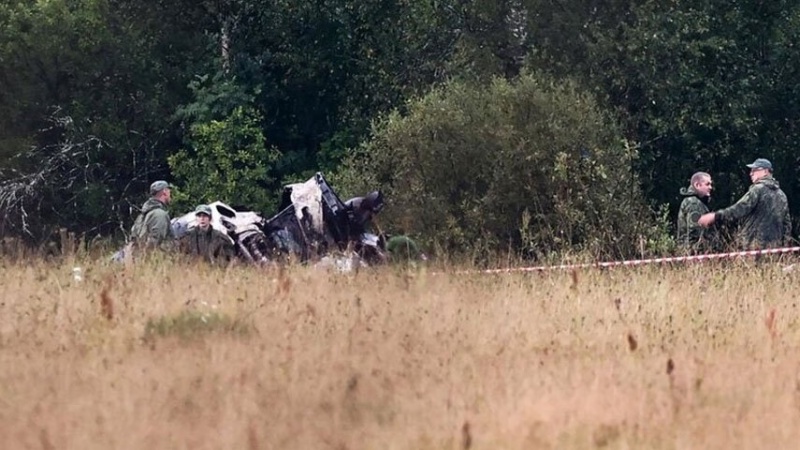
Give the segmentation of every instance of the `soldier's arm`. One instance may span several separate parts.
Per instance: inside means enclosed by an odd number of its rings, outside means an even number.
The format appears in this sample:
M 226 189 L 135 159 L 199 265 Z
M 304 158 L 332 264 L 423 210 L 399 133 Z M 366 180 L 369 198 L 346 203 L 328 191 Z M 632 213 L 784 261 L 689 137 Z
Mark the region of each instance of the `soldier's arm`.
M 150 245 L 157 245 L 167 240 L 171 235 L 169 216 L 167 212 L 160 209 L 158 209 L 151 212 L 148 216 L 145 225 L 147 228 L 147 243 Z
M 685 220 L 683 217 L 683 212 L 679 210 L 678 216 L 676 222 L 676 237 L 678 240 L 682 239 L 682 238 L 686 231 L 684 228 L 684 224 Z
M 687 227 L 688 217 L 687 213 L 688 205 L 688 199 L 684 199 L 681 203 L 678 212 L 676 223 L 676 239 L 679 244 L 683 244 L 686 238 L 688 231 L 688 225 Z
M 727 208 L 717 211 L 716 212 L 716 218 L 725 221 L 737 221 L 749 214 L 756 207 L 758 200 L 758 187 L 753 187 L 733 205 Z
M 704 207 L 699 201 L 695 201 L 689 205 L 686 213 L 687 217 L 687 222 L 688 234 L 691 236 L 699 236 L 702 232 L 703 228 L 698 222 L 701 216 L 707 211 Z
M 678 216 L 676 231 L 676 235 L 677 239 L 680 244 L 687 244 L 691 242 L 693 238 L 700 235 L 702 228 L 698 221 L 704 211 L 700 202 L 695 199 L 687 198 L 681 203 Z

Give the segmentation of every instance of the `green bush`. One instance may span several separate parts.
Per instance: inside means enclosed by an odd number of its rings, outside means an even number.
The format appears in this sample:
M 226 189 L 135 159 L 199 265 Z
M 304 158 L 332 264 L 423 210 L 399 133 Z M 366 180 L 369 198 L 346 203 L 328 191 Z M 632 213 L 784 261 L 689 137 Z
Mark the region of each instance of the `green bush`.
M 562 253 L 589 252 L 598 257 L 615 257 L 641 253 L 642 242 L 660 242 L 661 228 L 651 226 L 652 214 L 643 199 L 638 180 L 632 168 L 637 149 L 623 139 L 618 123 L 572 82 L 558 82 L 526 73 L 514 82 L 495 78 L 488 87 L 454 81 L 407 105 L 408 114 L 391 113 L 374 124 L 372 138 L 352 153 L 334 178 L 342 193 L 359 194 L 380 186 L 389 202 L 380 222 L 420 237 L 423 243 L 452 253 L 512 250 L 528 256 L 540 257 L 553 252 Z
M 239 106 L 224 120 L 212 120 L 192 124 L 187 141 L 191 148 L 181 150 L 167 158 L 178 185 L 178 189 L 174 196 L 176 210 L 191 210 L 197 204 L 219 200 L 235 206 L 242 205 L 258 211 L 272 211 L 277 203 L 277 183 L 270 175 L 270 170 L 279 157 L 278 150 L 268 145 L 260 127 L 260 115 L 251 107 Z

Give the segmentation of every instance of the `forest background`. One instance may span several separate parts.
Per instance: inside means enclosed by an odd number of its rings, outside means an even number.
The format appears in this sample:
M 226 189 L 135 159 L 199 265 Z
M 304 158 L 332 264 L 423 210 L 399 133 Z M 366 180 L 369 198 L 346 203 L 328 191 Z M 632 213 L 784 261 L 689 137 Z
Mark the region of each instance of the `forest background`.
M 798 147 L 800 110 L 800 1 L 767 1 L 387 0 L 11 0 L 0 5 L 0 234 L 40 245 L 67 229 L 89 241 L 123 239 L 152 180 L 167 179 L 176 185 L 173 215 L 182 214 L 197 203 L 218 200 L 274 214 L 282 186 L 323 171 L 343 197 L 383 188 L 389 203 L 380 220 L 387 230 L 406 233 L 443 252 L 510 252 L 529 257 L 582 252 L 605 258 L 674 253 L 673 223 L 681 198 L 678 193 L 695 170 L 710 171 L 716 184 L 711 208 L 725 207 L 746 191 L 749 181 L 744 165 L 759 156 L 771 159 L 794 214 L 800 211 Z

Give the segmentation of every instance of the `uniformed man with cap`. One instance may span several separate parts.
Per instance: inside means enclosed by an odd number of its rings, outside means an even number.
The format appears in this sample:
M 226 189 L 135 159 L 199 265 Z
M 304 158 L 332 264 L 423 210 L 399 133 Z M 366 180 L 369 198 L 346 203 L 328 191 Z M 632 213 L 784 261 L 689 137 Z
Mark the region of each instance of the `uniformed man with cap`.
M 708 227 L 716 221 L 725 222 L 736 222 L 740 223 L 739 231 L 737 239 L 740 246 L 746 249 L 754 249 L 787 246 L 791 240 L 791 222 L 787 198 L 784 192 L 780 189 L 779 184 L 773 177 L 773 167 L 769 159 L 759 158 L 747 166 L 750 170 L 750 176 L 752 183 L 747 193 L 733 205 L 724 209 L 705 214 L 697 221 L 701 226 Z
M 141 212 L 134 222 L 131 232 L 134 248 L 164 248 L 172 243 L 173 239 L 170 223 L 170 217 L 167 207 L 171 200 L 171 185 L 165 181 L 161 180 L 152 183 L 149 190 L 150 198 L 143 204 Z
M 180 240 L 180 246 L 183 252 L 196 257 L 201 258 L 211 263 L 222 264 L 227 263 L 233 257 L 234 253 L 233 242 L 227 235 L 213 228 L 211 224 L 212 216 L 212 210 L 210 206 L 203 204 L 196 206 L 195 212 L 196 220 L 196 225 L 190 229 Z

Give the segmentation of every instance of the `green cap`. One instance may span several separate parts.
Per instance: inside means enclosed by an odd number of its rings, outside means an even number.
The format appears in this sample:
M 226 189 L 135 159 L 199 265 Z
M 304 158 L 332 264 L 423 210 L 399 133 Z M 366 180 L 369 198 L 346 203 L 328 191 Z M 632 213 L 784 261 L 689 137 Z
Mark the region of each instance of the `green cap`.
M 154 195 L 157 194 L 163 190 L 169 188 L 171 188 L 171 185 L 167 182 L 163 180 L 159 180 L 154 182 L 150 185 L 150 195 Z
M 197 215 L 204 214 L 209 216 L 210 218 L 212 215 L 212 211 L 211 207 L 205 204 L 201 204 L 196 207 L 194 213 L 195 211 L 195 215 Z

